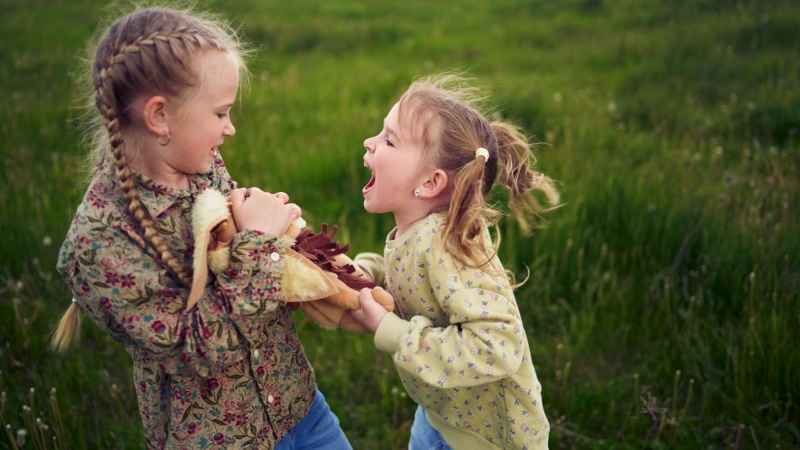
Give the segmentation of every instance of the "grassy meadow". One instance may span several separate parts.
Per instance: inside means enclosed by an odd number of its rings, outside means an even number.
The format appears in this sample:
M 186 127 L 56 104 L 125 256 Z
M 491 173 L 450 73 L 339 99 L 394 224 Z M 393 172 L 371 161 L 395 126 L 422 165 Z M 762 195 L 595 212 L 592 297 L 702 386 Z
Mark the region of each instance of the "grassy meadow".
M 223 148 L 229 170 L 241 184 L 288 192 L 304 209 L 310 224 L 336 223 L 354 251 L 380 250 L 393 219 L 364 213 L 359 190 L 368 177 L 361 161 L 363 139 L 377 131 L 392 102 L 415 77 L 445 71 L 463 71 L 485 90 L 498 115 L 522 125 L 538 142 L 538 169 L 558 180 L 564 203 L 533 236 L 524 236 L 511 221 L 504 222 L 501 257 L 516 274 L 531 270 L 530 280 L 517 291 L 552 428 L 550 446 L 555 449 L 800 449 L 800 89 L 800 4 L 794 1 L 702 0 L 515 0 L 442 2 L 203 0 L 196 5 L 230 19 L 253 49 L 250 81 L 234 111 L 238 134 Z M 45 347 L 49 333 L 71 297 L 54 268 L 58 248 L 87 184 L 77 82 L 86 42 L 116 10 L 96 0 L 44 1 L 4 0 L 0 22 L 0 79 L 4 100 L 0 109 L 0 230 L 0 448 L 135 449 L 144 445 L 126 351 L 86 320 L 80 345 L 65 355 L 54 354 Z M 404 393 L 388 356 L 376 352 L 369 336 L 322 331 L 298 314 L 297 324 L 322 388 L 356 450 L 400 449 L 406 446 L 414 405 Z

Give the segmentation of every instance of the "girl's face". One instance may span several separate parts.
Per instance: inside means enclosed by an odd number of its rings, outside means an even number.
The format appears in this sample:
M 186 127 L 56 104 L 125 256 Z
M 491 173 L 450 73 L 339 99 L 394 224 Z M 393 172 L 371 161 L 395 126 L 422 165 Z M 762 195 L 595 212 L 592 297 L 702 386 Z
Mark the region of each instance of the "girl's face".
M 396 224 L 400 225 L 413 219 L 420 202 L 414 195 L 414 190 L 419 187 L 426 174 L 422 147 L 408 130 L 401 129 L 397 104 L 395 104 L 385 119 L 383 128 L 380 133 L 364 140 L 365 153 L 363 157 L 365 167 L 370 168 L 371 176 L 367 184 L 363 187 L 364 207 L 369 213 L 394 213 Z
M 199 74 L 199 85 L 190 88 L 186 98 L 173 107 L 169 127 L 171 138 L 170 143 L 163 153 L 164 163 L 179 173 L 190 174 L 207 172 L 211 167 L 215 156 L 226 137 L 234 135 L 235 131 L 231 115 L 231 109 L 236 97 L 239 81 L 239 63 L 231 53 L 217 51 L 208 51 L 198 55 L 194 62 Z

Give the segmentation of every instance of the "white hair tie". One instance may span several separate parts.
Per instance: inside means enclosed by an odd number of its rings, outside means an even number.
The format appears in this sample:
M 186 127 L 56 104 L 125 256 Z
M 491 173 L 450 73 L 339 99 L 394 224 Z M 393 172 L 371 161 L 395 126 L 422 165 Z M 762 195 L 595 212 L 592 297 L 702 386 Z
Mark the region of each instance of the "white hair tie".
M 483 157 L 487 162 L 489 158 L 489 152 L 486 148 L 480 147 L 476 149 L 475 153 L 475 157 Z

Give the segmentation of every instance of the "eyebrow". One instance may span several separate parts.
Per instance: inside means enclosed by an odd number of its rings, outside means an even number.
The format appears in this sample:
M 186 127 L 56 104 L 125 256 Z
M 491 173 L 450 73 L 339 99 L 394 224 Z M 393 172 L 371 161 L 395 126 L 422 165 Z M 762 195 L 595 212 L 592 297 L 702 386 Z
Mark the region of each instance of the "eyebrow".
M 395 132 L 392 128 L 388 127 L 384 122 L 384 127 L 386 128 L 387 134 L 390 134 L 394 136 L 396 140 L 400 141 L 400 139 L 399 134 Z

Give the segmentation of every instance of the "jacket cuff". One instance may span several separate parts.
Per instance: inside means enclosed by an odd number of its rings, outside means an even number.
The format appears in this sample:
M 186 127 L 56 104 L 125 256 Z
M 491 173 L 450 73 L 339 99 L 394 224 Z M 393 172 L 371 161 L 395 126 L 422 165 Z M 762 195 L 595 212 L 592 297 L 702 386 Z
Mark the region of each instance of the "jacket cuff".
M 401 337 L 411 329 L 411 322 L 402 319 L 394 313 L 388 312 L 381 321 L 375 334 L 374 341 L 377 348 L 387 353 L 394 354 L 399 348 Z

